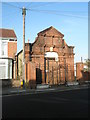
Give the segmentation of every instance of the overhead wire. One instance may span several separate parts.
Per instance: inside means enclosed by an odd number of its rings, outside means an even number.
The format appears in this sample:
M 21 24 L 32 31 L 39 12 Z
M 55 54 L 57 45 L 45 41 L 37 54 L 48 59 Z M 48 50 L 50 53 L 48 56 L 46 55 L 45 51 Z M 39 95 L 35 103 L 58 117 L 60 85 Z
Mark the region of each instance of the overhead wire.
M 30 8 L 32 9 L 26 9 L 29 10 L 33 10 L 40 11 L 44 11 L 57 12 L 79 12 L 83 13 L 84 12 L 89 12 L 87 11 L 70 11 L 66 10 L 68 11 L 64 10 L 65 11 L 59 10 L 61 11 L 55 10 L 46 10 L 34 9 Z
M 26 10 L 29 10 L 29 11 L 34 11 L 34 12 L 43 12 L 43 13 L 54 14 L 54 15 L 62 15 L 62 16 L 77 17 L 77 18 L 87 18 L 87 16 L 75 15 L 74 14 L 65 14 L 65 13 L 60 13 L 60 12 L 78 12 L 78 11 L 55 11 L 55 10 L 38 10 L 38 9 L 33 9 L 32 8 L 30 9 L 30 8 L 26 8 Z M 10 6 L 15 8 L 22 9 L 21 7 L 15 6 L 16 5 L 10 4 L 11 3 L 3 2 L 5 4 L 9 5 Z M 44 4 L 39 6 L 36 6 L 36 7 L 39 7 L 44 5 L 45 6 L 45 5 L 51 4 L 51 2 L 47 3 L 47 4 Z M 79 11 L 79 12 L 85 12 L 85 11 Z M 28 7 L 30 4 L 28 4 Z M 35 6 L 34 7 L 35 7 Z
M 5 16 L 7 20 L 10 19 L 11 19 L 11 15 L 12 13 L 14 17 L 15 14 L 16 19 L 21 12 L 21 10 L 18 10 L 18 12 L 14 11 L 13 10 L 11 14 L 11 12 L 9 13 L 5 13 Z M 1 18 L 4 19 L 3 17 Z M 1 15 L 3 16 L 3 14 Z
M 46 13 L 51 14 L 59 15 L 72 17 L 83 18 L 87 18 L 87 16 L 76 15 L 72 14 L 67 14 L 63 13 L 65 14 L 61 13 L 60 12 L 62 11 L 49 10 L 42 10 L 30 9 L 26 9 L 28 10 L 36 12 L 42 12 Z
M 38 10 L 38 9 L 33 9 L 35 7 L 35 8 L 37 8 L 37 7 L 43 7 L 44 6 L 55 2 L 48 2 L 47 4 L 42 4 L 42 5 L 35 6 L 33 8 L 27 8 L 27 10 L 35 11 L 35 12 L 43 12 L 43 13 L 55 14 L 55 15 L 63 15 L 63 16 L 77 17 L 77 18 L 87 18 L 87 16 L 73 15 L 73 14 L 63 14 L 63 13 L 60 13 L 60 12 L 79 12 L 79 13 L 84 13 L 87 12 L 88 13 L 88 11 L 55 11 L 55 10 Z M 58 13 L 59 12 L 59 13 Z
M 12 4 L 6 2 L 2 2 L 2 3 L 10 6 L 16 8 L 21 9 L 23 9 L 19 7 Z
M 49 3 L 39 5 L 33 6 L 32 7 L 32 8 L 36 8 L 45 6 L 53 3 L 54 2 L 50 3 L 52 2 L 47 2 Z M 29 9 L 29 8 L 28 7 L 28 9 Z
M 33 2 L 29 2 L 27 6 L 25 7 L 27 8 L 32 5 Z
M 12 11 L 6 14 L 7 13 L 5 13 L 7 17 L 10 17 L 12 12 L 13 15 L 15 15 L 13 14 L 17 15 L 19 14 L 15 14 L 16 13 L 21 12 L 21 8 L 17 6 L 10 4 L 6 2 L 2 2 L 6 5 L 8 5 L 12 7 L 16 8 L 15 11 Z M 16 10 L 18 7 L 18 12 L 16 12 Z M 2 13 L 2 15 L 3 15 L 3 14 Z M 3 18 L 2 17 L 2 19 L 3 19 Z

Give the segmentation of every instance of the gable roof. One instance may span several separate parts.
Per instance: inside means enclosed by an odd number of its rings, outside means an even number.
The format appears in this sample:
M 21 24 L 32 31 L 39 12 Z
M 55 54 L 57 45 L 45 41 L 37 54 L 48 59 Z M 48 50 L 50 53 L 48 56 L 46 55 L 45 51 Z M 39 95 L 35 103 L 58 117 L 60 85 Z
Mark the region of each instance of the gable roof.
M 0 28 L 0 37 L 7 38 L 17 38 L 15 33 L 13 29 L 8 29 Z
M 38 33 L 38 35 L 45 36 L 43 35 L 49 36 L 62 37 L 64 37 L 64 35 L 52 26 Z
M 16 57 L 17 56 L 24 51 L 22 50 L 21 50 L 17 53 Z

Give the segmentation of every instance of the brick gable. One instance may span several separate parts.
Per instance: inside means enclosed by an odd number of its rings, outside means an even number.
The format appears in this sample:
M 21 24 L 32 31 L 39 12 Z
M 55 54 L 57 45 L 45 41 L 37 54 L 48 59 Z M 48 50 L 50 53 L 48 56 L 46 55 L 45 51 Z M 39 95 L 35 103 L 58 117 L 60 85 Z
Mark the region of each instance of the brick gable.
M 48 36 L 61 37 L 64 37 L 64 35 L 53 27 L 53 26 L 50 27 L 38 33 L 38 35 L 45 36 L 43 35 Z

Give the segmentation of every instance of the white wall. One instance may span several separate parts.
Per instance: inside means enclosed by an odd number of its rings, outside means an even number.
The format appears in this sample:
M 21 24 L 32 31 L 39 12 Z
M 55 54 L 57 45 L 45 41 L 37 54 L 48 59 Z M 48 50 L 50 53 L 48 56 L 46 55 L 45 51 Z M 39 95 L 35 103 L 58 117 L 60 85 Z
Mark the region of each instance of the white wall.
M 0 79 L 12 79 L 12 60 L 10 59 L 0 59 Z
M 4 59 L 4 58 L 8 58 L 8 42 L 9 42 L 9 39 L 13 39 L 16 40 L 16 38 L 0 38 L 0 57 L 1 59 L 0 59 L 0 79 L 12 79 L 12 59 Z M 4 52 L 1 52 L 4 51 Z M 3 54 L 4 53 L 4 54 Z M 3 59 L 2 59 L 3 58 Z
M 8 78 L 11 79 L 12 79 L 12 60 L 9 59 L 8 62 Z
M 2 41 L 0 39 L 0 57 L 1 55 L 1 43 Z
M 7 69 L 7 65 L 6 67 L 7 61 L 7 60 L 0 59 L 0 79 L 6 79 L 7 77 L 7 70 L 6 72 Z
M 5 40 L 0 39 L 0 57 L 8 57 L 8 40 L 9 39 Z M 4 51 L 4 56 L 2 53 L 3 49 Z

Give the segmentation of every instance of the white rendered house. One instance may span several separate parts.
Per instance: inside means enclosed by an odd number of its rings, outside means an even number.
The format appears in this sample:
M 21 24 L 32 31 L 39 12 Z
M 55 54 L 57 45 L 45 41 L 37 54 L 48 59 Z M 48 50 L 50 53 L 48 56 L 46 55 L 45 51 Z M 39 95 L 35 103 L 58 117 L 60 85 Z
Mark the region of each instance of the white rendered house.
M 12 79 L 13 77 L 13 61 L 15 57 L 15 55 L 17 51 L 17 38 L 15 34 L 14 30 L 8 29 L 0 29 L 0 79 Z

